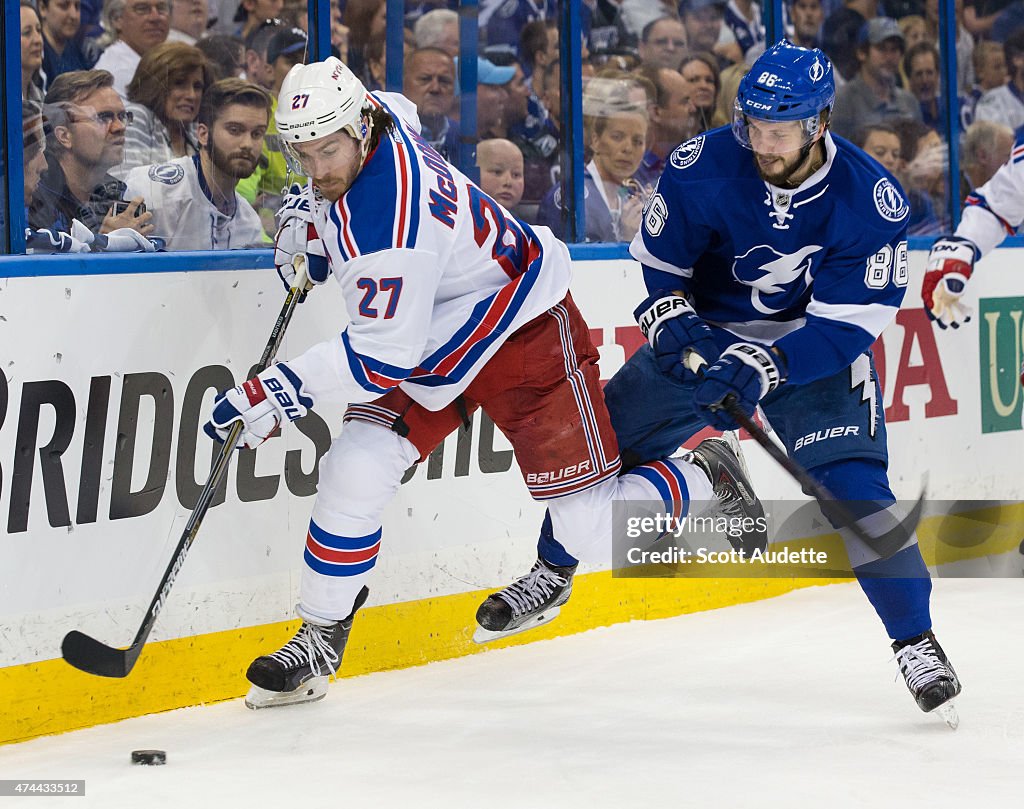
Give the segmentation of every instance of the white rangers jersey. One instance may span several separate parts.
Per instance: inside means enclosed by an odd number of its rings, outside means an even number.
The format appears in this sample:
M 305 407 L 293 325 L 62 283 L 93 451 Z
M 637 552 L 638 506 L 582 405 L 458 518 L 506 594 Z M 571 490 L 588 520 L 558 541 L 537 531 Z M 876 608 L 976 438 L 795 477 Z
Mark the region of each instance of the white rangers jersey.
M 350 324 L 339 336 L 318 345 L 287 364 L 302 377 L 307 394 L 345 402 L 366 402 L 398 387 L 429 410 L 440 410 L 462 392 L 509 335 L 566 297 L 572 271 L 567 248 L 546 228 L 523 224 L 446 161 L 420 135 L 415 106 L 400 94 L 370 93 L 367 100 L 388 110 L 397 123 L 390 136 L 383 136 L 347 192 L 334 205 L 318 200 L 311 186 L 307 186 L 316 227 L 324 243 L 333 274 L 343 288 Z
M 1024 126 L 1015 132 L 1015 143 L 1009 159 L 986 183 L 971 193 L 967 198 L 961 221 L 956 230 L 956 235 L 969 239 L 977 246 L 983 256 L 1000 244 L 1007 236 L 1013 235 L 1024 220 Z
M 234 210 L 231 215 L 224 214 L 213 204 L 208 186 L 203 176 L 199 155 L 178 158 L 166 163 L 135 167 L 127 174 L 125 200 L 141 196 L 152 213 L 154 229 L 151 235 L 167 240 L 167 250 L 219 250 L 262 246 L 262 226 L 258 214 L 246 200 L 235 191 Z

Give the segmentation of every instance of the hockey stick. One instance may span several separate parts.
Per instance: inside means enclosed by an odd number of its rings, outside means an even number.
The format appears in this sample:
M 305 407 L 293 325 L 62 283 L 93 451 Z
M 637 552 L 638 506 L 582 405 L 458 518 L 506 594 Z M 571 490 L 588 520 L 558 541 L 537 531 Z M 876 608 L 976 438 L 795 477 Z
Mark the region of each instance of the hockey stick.
M 903 546 L 916 529 L 921 517 L 925 495 L 924 489 L 907 517 L 899 524 L 887 532 L 878 536 L 871 536 L 861 527 L 853 513 L 824 486 L 813 478 L 803 466 L 795 461 L 768 436 L 742 409 L 734 396 L 730 394 L 723 402 L 722 407 L 762 448 L 800 484 L 804 491 L 814 497 L 826 518 L 837 528 L 848 530 L 884 559 L 893 555 Z
M 227 471 L 235 446 L 244 426 L 240 419 L 233 424 L 211 468 L 210 474 L 154 595 L 146 615 L 130 646 L 126 648 L 111 647 L 75 629 L 64 637 L 61 648 L 63 657 L 69 664 L 85 672 L 99 676 L 122 678 L 129 674 L 137 661 L 195 538 L 202 522 Z M 265 370 L 273 360 L 299 300 L 307 286 L 307 273 L 304 255 L 295 255 L 296 275 L 257 367 L 256 373 Z
M 839 530 L 848 530 L 883 558 L 888 558 L 900 550 L 916 529 L 921 517 L 926 491 L 922 491 L 910 513 L 896 526 L 880 536 L 871 536 L 859 525 L 857 517 L 822 484 L 815 480 L 803 466 L 794 460 L 781 448 L 773 442 L 767 433 L 743 411 L 734 395 L 730 394 L 723 401 L 721 407 L 742 428 L 809 494 L 816 500 L 824 515 Z M 691 349 L 684 355 L 684 366 L 699 376 L 703 376 L 703 369 L 707 364 L 705 359 Z

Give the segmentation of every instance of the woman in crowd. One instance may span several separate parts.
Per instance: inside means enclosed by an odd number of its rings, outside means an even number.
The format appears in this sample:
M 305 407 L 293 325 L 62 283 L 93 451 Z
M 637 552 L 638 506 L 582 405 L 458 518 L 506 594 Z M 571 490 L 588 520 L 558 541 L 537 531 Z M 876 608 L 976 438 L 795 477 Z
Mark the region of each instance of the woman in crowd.
M 42 75 L 40 71 L 43 60 L 43 40 L 40 19 L 32 3 L 27 0 L 21 0 L 20 15 L 22 90 L 22 101 L 28 103 L 31 109 L 37 112 L 41 111 L 44 91 Z
M 719 69 L 715 57 L 706 52 L 695 52 L 684 57 L 679 70 L 691 89 L 691 100 L 695 108 L 700 131 L 704 131 L 725 125 L 728 121 L 717 111 L 717 99 L 721 90 Z
M 41 18 L 44 41 L 43 70 L 49 82 L 64 72 L 91 69 L 98 55 L 85 47 L 81 31 L 81 9 L 80 0 L 39 0 L 39 10 Z
M 128 110 L 134 116 L 126 132 L 125 161 L 114 174 L 122 178 L 134 166 L 157 164 L 198 152 L 194 124 L 205 88 L 212 82 L 212 72 L 203 54 L 198 48 L 179 42 L 166 42 L 147 51 L 128 86 Z
M 643 205 L 650 191 L 633 178 L 645 153 L 648 124 L 645 101 L 635 99 L 635 86 L 628 82 L 595 78 L 589 82 L 584 97 L 584 133 L 587 146 L 592 158 L 586 168 L 584 178 L 586 242 L 626 242 L 631 241 L 641 222 Z M 555 186 L 546 195 L 538 210 L 538 223 L 549 226 L 560 239 L 566 236 L 561 213 L 562 203 L 560 186 Z

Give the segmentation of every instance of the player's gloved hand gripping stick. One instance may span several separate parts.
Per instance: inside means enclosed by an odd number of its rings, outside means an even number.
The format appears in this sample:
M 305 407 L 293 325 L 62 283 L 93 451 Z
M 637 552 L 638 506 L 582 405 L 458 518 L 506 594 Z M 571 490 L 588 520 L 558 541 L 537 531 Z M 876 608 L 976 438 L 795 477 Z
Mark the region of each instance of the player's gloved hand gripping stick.
M 756 424 L 748 413 L 757 404 L 756 399 L 751 407 L 745 408 L 735 393 L 727 392 L 719 402 L 706 405 L 712 411 L 724 411 L 730 420 L 743 429 L 784 469 L 800 484 L 804 492 L 814 497 L 826 518 L 838 528 L 848 530 L 883 558 L 887 558 L 899 551 L 915 531 L 920 520 L 926 492 L 923 488 L 914 506 L 901 523 L 885 533 L 877 536 L 871 536 L 859 525 L 854 514 L 823 485 L 812 477 L 808 471 L 771 440 L 768 434 Z M 691 372 L 704 379 L 706 362 L 699 354 L 691 350 L 686 353 L 684 361 Z M 715 364 L 709 370 L 719 367 Z
M 125 677 L 131 672 L 141 652 L 198 532 L 203 519 L 213 500 L 215 493 L 226 474 L 232 454 L 245 424 L 240 419 L 232 425 L 227 437 L 213 463 L 210 473 L 147 611 L 146 615 L 129 648 L 110 647 L 79 631 L 73 630 L 64 637 L 62 644 L 62 655 L 69 664 L 85 672 L 105 677 Z M 295 271 L 294 279 L 257 367 L 258 372 L 267 369 L 277 352 L 296 306 L 309 287 L 305 256 L 297 253 L 292 260 Z

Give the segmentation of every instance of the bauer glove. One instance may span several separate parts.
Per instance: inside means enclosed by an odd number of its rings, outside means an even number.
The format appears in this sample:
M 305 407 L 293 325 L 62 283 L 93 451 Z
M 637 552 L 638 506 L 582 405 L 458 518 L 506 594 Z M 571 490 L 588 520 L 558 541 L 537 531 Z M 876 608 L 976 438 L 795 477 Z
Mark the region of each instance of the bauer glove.
M 225 441 L 233 423 L 242 420 L 244 427 L 236 446 L 254 449 L 267 440 L 284 420 L 294 421 L 304 416 L 313 405 L 312 398 L 303 392 L 303 382 L 285 363 L 277 363 L 242 385 L 221 393 L 216 398 L 210 420 L 204 426 L 205 433 L 221 444 Z
M 955 236 L 946 236 L 935 242 L 929 254 L 922 289 L 922 296 L 927 315 L 942 328 L 957 328 L 971 319 L 972 309 L 961 301 L 979 251 L 971 240 Z
M 752 415 L 761 399 L 785 381 L 788 372 L 784 358 L 762 345 L 751 343 L 736 343 L 725 350 L 715 363 L 705 369 L 694 390 L 694 401 L 699 416 L 709 425 L 723 431 L 739 429 L 739 426 L 725 408 L 725 400 L 732 396 L 742 411 L 748 415 Z
M 657 364 L 661 372 L 678 382 L 696 379 L 695 373 L 686 365 L 687 355 L 693 352 L 712 364 L 720 354 L 709 327 L 696 313 L 685 297 L 677 293 L 658 292 L 652 295 L 636 308 L 634 316 L 653 350 Z
M 275 240 L 274 262 L 279 276 L 287 290 L 293 286 L 295 275 L 294 256 L 300 253 L 306 253 L 309 282 L 322 285 L 331 275 L 324 245 L 316 230 L 310 204 L 310 197 L 300 185 L 293 184 L 283 199 L 281 207 L 277 214 L 278 230 Z

